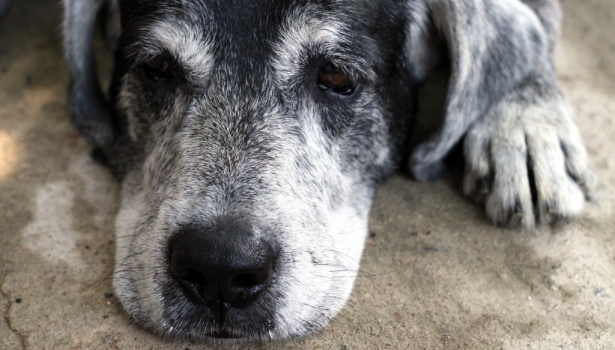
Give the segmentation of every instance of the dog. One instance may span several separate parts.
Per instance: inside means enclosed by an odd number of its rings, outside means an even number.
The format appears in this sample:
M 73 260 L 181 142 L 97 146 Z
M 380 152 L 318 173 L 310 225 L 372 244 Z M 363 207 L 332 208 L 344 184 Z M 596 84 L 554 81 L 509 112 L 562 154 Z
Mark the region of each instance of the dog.
M 134 320 L 158 335 L 194 339 L 282 339 L 300 337 L 324 327 L 342 308 L 352 290 L 367 233 L 367 218 L 375 189 L 397 169 L 408 151 L 419 89 L 439 62 L 448 62 L 451 70 L 443 124 L 432 137 L 412 150 L 407 167 L 418 181 L 436 180 L 447 170 L 443 159 L 460 143 L 465 160 L 463 193 L 484 205 L 489 218 L 497 225 L 513 227 L 552 223 L 577 215 L 596 182 L 571 110 L 560 91 L 552 58 L 562 16 L 560 0 L 65 0 L 65 54 L 72 78 L 69 104 L 72 123 L 95 148 L 121 182 L 121 205 L 116 221 L 116 256 L 113 286 L 121 305 Z M 108 100 L 98 82 L 92 44 L 98 17 L 103 18 L 105 37 L 116 59 Z

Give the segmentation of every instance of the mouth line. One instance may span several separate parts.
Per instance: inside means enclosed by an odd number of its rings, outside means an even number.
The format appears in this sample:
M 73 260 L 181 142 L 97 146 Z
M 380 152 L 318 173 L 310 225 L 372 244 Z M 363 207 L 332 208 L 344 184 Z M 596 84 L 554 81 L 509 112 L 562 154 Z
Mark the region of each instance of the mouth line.
M 235 336 L 230 333 L 225 329 L 221 329 L 223 330 L 214 331 L 216 332 L 205 334 L 209 337 L 211 337 L 217 339 L 246 339 L 243 337 Z
M 226 341 L 252 341 L 260 339 L 267 339 L 266 335 L 268 330 L 257 328 L 248 329 L 238 328 L 234 324 L 237 320 L 227 319 L 227 313 L 231 307 L 222 302 L 218 301 L 217 309 L 213 307 L 212 302 L 208 302 L 204 300 L 197 302 L 188 297 L 188 302 L 192 304 L 196 310 L 203 308 L 207 310 L 214 319 L 206 318 L 210 321 L 214 321 L 209 329 L 201 329 L 201 335 L 195 335 L 199 333 L 191 333 L 204 340 L 208 338 L 213 340 Z M 194 329 L 186 332 L 188 333 L 199 330 Z M 181 334 L 174 334 L 181 337 Z

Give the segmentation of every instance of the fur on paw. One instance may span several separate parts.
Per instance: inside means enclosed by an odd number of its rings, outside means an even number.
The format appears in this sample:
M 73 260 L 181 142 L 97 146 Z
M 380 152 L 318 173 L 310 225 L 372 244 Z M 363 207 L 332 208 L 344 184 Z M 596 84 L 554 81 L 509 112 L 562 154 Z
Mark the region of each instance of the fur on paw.
M 502 101 L 470 129 L 464 140 L 464 153 L 466 160 L 466 168 L 463 187 L 465 194 L 486 206 L 487 214 L 496 225 L 509 227 L 523 226 L 530 227 L 537 223 L 553 223 L 576 215 L 581 211 L 584 204 L 596 182 L 595 176 L 588 164 L 586 152 L 569 106 L 562 99 L 541 104 L 529 104 L 506 100 Z

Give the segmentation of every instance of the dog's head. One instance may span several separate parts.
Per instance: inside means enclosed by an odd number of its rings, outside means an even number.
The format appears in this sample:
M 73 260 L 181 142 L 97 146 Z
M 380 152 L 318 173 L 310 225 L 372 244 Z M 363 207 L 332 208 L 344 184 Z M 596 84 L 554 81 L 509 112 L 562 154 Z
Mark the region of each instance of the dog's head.
M 276 338 L 299 336 L 325 325 L 342 307 L 350 294 L 362 252 L 373 191 L 398 166 L 413 110 L 413 86 L 424 77 L 434 57 L 434 33 L 429 6 L 423 1 L 293 1 L 181 0 L 165 1 L 125 0 L 109 2 L 106 14 L 121 15 L 121 20 L 108 20 L 118 37 L 111 109 L 105 102 L 96 83 L 90 43 L 94 20 L 103 0 L 89 0 L 91 7 L 67 0 L 67 51 L 73 77 L 71 105 L 75 124 L 91 142 L 103 147 L 113 170 L 122 178 L 122 202 L 116 225 L 116 262 L 114 285 L 118 299 L 133 318 L 159 334 L 187 337 Z

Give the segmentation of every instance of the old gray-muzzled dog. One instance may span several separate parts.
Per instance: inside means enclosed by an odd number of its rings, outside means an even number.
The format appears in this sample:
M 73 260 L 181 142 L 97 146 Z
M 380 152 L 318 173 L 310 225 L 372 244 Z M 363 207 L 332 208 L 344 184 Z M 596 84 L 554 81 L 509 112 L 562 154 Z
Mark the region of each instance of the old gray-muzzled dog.
M 116 263 L 113 283 L 118 300 L 136 321 L 157 334 L 195 339 L 228 338 L 278 339 L 301 336 L 322 327 L 341 310 L 351 291 L 367 233 L 367 219 L 374 191 L 401 163 L 415 112 L 415 92 L 439 60 L 450 59 L 451 75 L 443 125 L 430 139 L 413 150 L 408 163 L 413 176 L 422 181 L 435 179 L 444 172 L 443 159 L 458 142 L 463 146 L 466 167 L 463 189 L 467 195 L 484 203 L 488 215 L 497 225 L 512 226 L 551 222 L 578 214 L 595 181 L 571 111 L 559 89 L 552 58 L 561 18 L 560 0 L 64 0 L 66 53 L 72 76 L 70 99 L 72 122 L 105 156 L 111 169 L 122 180 L 122 201 L 116 224 Z M 108 102 L 99 88 L 92 46 L 98 16 L 102 16 L 107 42 L 114 52 L 115 68 Z

